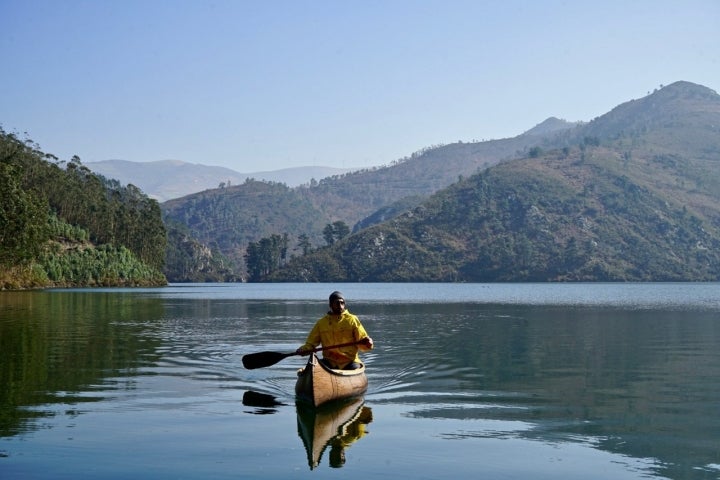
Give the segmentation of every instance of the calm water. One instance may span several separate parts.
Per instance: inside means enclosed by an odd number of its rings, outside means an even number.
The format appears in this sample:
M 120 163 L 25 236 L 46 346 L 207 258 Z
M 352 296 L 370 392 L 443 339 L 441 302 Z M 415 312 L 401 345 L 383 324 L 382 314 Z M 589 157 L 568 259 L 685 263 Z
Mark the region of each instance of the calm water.
M 152 290 L 111 289 L 0 293 L 0 479 L 253 478 L 392 478 L 617 479 L 630 478 L 720 479 L 720 283 L 707 284 L 372 284 L 178 285 Z M 327 295 L 336 288 L 344 290 L 352 312 L 358 314 L 377 345 L 365 358 L 371 387 L 363 399 L 312 412 L 295 404 L 293 392 L 295 373 L 304 360 L 293 356 L 267 369 L 243 370 L 241 356 L 262 350 L 293 351 L 302 341 L 315 320 L 325 312 Z

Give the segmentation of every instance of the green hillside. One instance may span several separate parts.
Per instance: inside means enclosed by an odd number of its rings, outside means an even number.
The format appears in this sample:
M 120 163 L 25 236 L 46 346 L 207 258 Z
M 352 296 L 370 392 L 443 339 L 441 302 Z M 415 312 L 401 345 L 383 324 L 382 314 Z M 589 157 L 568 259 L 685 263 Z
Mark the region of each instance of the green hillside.
M 417 205 L 436 191 L 499 162 L 525 152 L 534 145 L 543 144 L 560 131 L 571 129 L 576 125 L 556 119 L 550 119 L 527 133 L 511 139 L 472 143 L 461 143 L 428 148 L 385 167 L 365 170 L 326 178 L 306 186 L 290 188 L 283 184 L 250 180 L 240 185 L 210 190 L 168 201 L 161 205 L 166 222 L 184 226 L 189 236 L 183 236 L 185 246 L 179 246 L 171 236 L 171 251 L 165 271 L 171 281 L 201 281 L 206 278 L 233 280 L 247 279 L 245 257 L 247 248 L 250 244 L 275 235 L 288 235 L 289 255 L 295 255 L 302 251 L 301 244 L 305 236 L 314 248 L 325 245 L 323 230 L 329 224 L 341 222 L 357 230 L 394 217 Z M 224 258 L 222 274 L 205 262 L 193 260 L 198 254 L 208 259 Z M 190 237 L 198 243 L 191 253 L 184 254 Z M 195 275 L 191 270 L 196 263 L 199 269 Z M 205 254 L 201 253 L 202 248 L 210 249 Z
M 426 197 L 466 176 L 470 176 L 502 161 L 522 155 L 531 148 L 549 141 L 560 131 L 572 131 L 576 125 L 557 119 L 550 119 L 532 130 L 514 138 L 467 143 L 458 143 L 429 147 L 397 161 L 388 166 L 331 177 L 321 180 L 309 193 L 330 219 L 342 221 L 352 226 L 359 222 L 367 224 L 366 218 L 391 205 L 406 203 L 408 198 Z
M 206 265 L 198 276 L 187 270 L 180 276 L 176 257 L 169 256 L 166 272 L 172 281 L 202 281 L 207 278 L 235 280 L 244 278 L 246 249 L 249 243 L 280 232 L 308 233 L 316 243 L 321 241 L 322 230 L 328 219 L 316 205 L 305 188 L 290 188 L 283 184 L 247 180 L 244 184 L 220 189 L 214 189 L 165 202 L 162 207 L 166 223 L 181 226 L 186 232 L 185 241 L 198 241 L 198 247 L 210 249 L 205 255 L 209 261 L 222 263 L 221 272 Z M 175 242 L 171 242 L 171 248 L 177 250 Z
M 23 141 L 0 129 L 0 289 L 14 289 L 57 286 L 161 285 L 167 283 L 162 271 L 166 247 L 166 233 L 158 203 L 131 186 L 121 187 L 118 183 L 93 174 L 76 157 L 66 164 L 41 151 L 32 141 Z
M 429 200 L 402 216 L 359 232 L 335 244 L 291 261 L 266 279 L 280 281 L 658 281 L 681 280 L 720 280 L 720 96 L 707 88 L 681 81 L 639 100 L 626 103 L 590 123 L 565 132 L 554 141 L 532 149 L 525 156 L 492 167 L 433 195 Z

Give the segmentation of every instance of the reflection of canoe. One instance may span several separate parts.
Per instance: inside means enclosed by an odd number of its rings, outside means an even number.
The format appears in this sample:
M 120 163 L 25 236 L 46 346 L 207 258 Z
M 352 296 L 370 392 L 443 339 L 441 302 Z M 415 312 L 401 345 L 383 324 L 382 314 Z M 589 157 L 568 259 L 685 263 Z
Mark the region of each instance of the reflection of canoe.
M 297 402 L 297 415 L 298 433 L 302 440 L 306 450 L 309 465 L 312 470 L 320 464 L 322 455 L 328 446 L 331 446 L 330 459 L 331 466 L 340 467 L 344 461 L 344 448 L 365 434 L 364 426 L 372 421 L 372 413 L 370 409 L 363 405 L 364 399 L 361 397 L 342 401 L 328 403 L 316 408 L 302 402 Z
M 306 367 L 299 371 L 295 389 L 297 396 L 301 399 L 317 406 L 329 401 L 359 396 L 366 391 L 368 383 L 364 364 L 361 369 L 351 370 L 336 370 L 326 367 L 314 354 L 309 357 Z

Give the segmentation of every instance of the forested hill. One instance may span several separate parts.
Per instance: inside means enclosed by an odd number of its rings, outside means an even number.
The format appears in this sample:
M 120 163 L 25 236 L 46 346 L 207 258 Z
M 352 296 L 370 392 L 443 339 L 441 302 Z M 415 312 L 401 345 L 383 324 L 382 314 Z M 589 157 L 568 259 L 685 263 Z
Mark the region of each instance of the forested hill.
M 135 187 L 121 187 L 119 183 L 93 174 L 76 157 L 65 163 L 42 151 L 31 141 L 24 141 L 0 129 L 0 289 L 14 289 L 56 286 L 76 286 L 161 285 L 167 282 L 163 273 L 166 246 L 166 233 L 158 203 L 150 199 Z
M 310 254 L 294 258 L 282 268 L 264 277 L 269 280 L 292 281 L 703 281 L 720 281 L 720 97 L 712 90 L 687 82 L 677 82 L 641 99 L 628 102 L 585 125 L 563 133 L 553 142 L 531 148 L 524 156 L 491 167 L 440 191 L 407 214 L 356 233 Z
M 545 144 L 559 132 L 574 129 L 577 125 L 553 118 L 514 138 L 472 143 L 461 143 L 430 147 L 386 166 L 329 177 L 302 187 L 291 188 L 279 183 L 248 180 L 242 184 L 210 190 L 164 202 L 161 206 L 171 233 L 167 268 L 166 272 L 171 281 L 231 280 L 246 278 L 245 269 L 246 248 L 252 243 L 278 235 L 282 237 L 282 247 L 288 257 L 307 250 L 307 244 L 317 247 L 325 244 L 323 229 L 330 223 L 360 228 L 394 216 L 415 206 L 434 192 L 503 160 L 522 154 L 534 146 Z
M 435 192 L 450 185 L 463 177 L 477 173 L 504 160 L 521 155 L 531 148 L 549 142 L 559 132 L 573 130 L 577 124 L 551 118 L 527 132 L 512 138 L 468 143 L 463 142 L 429 147 L 384 167 L 355 172 L 323 179 L 317 187 L 310 189 L 310 194 L 332 220 L 341 220 L 351 226 L 380 209 L 407 198 L 417 198 L 426 197 Z
M 247 245 L 264 237 L 292 232 L 292 240 L 283 234 L 283 240 L 289 249 L 296 245 L 303 234 L 308 236 L 307 241 L 317 243 L 322 237 L 322 231 L 328 219 L 314 202 L 305 188 L 290 188 L 284 184 L 246 180 L 244 184 L 206 191 L 162 203 L 163 213 L 170 235 L 166 273 L 170 281 L 217 281 L 240 280 L 245 278 L 245 256 Z

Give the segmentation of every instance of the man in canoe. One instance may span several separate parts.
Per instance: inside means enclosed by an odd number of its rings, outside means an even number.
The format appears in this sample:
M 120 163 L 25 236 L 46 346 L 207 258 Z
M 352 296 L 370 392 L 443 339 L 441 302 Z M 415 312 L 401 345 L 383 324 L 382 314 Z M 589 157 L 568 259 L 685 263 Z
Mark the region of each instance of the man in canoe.
M 329 346 L 350 343 L 355 344 L 339 348 L 324 350 L 322 360 L 329 368 L 351 370 L 362 367 L 358 354 L 358 350 L 367 351 L 373 349 L 373 341 L 368 335 L 357 316 L 353 315 L 347 310 L 344 297 L 341 292 L 336 291 L 330 294 L 329 301 L 330 311 L 316 322 L 308 336 L 305 344 L 298 348 L 296 352 L 301 355 L 309 355 L 318 345 Z

